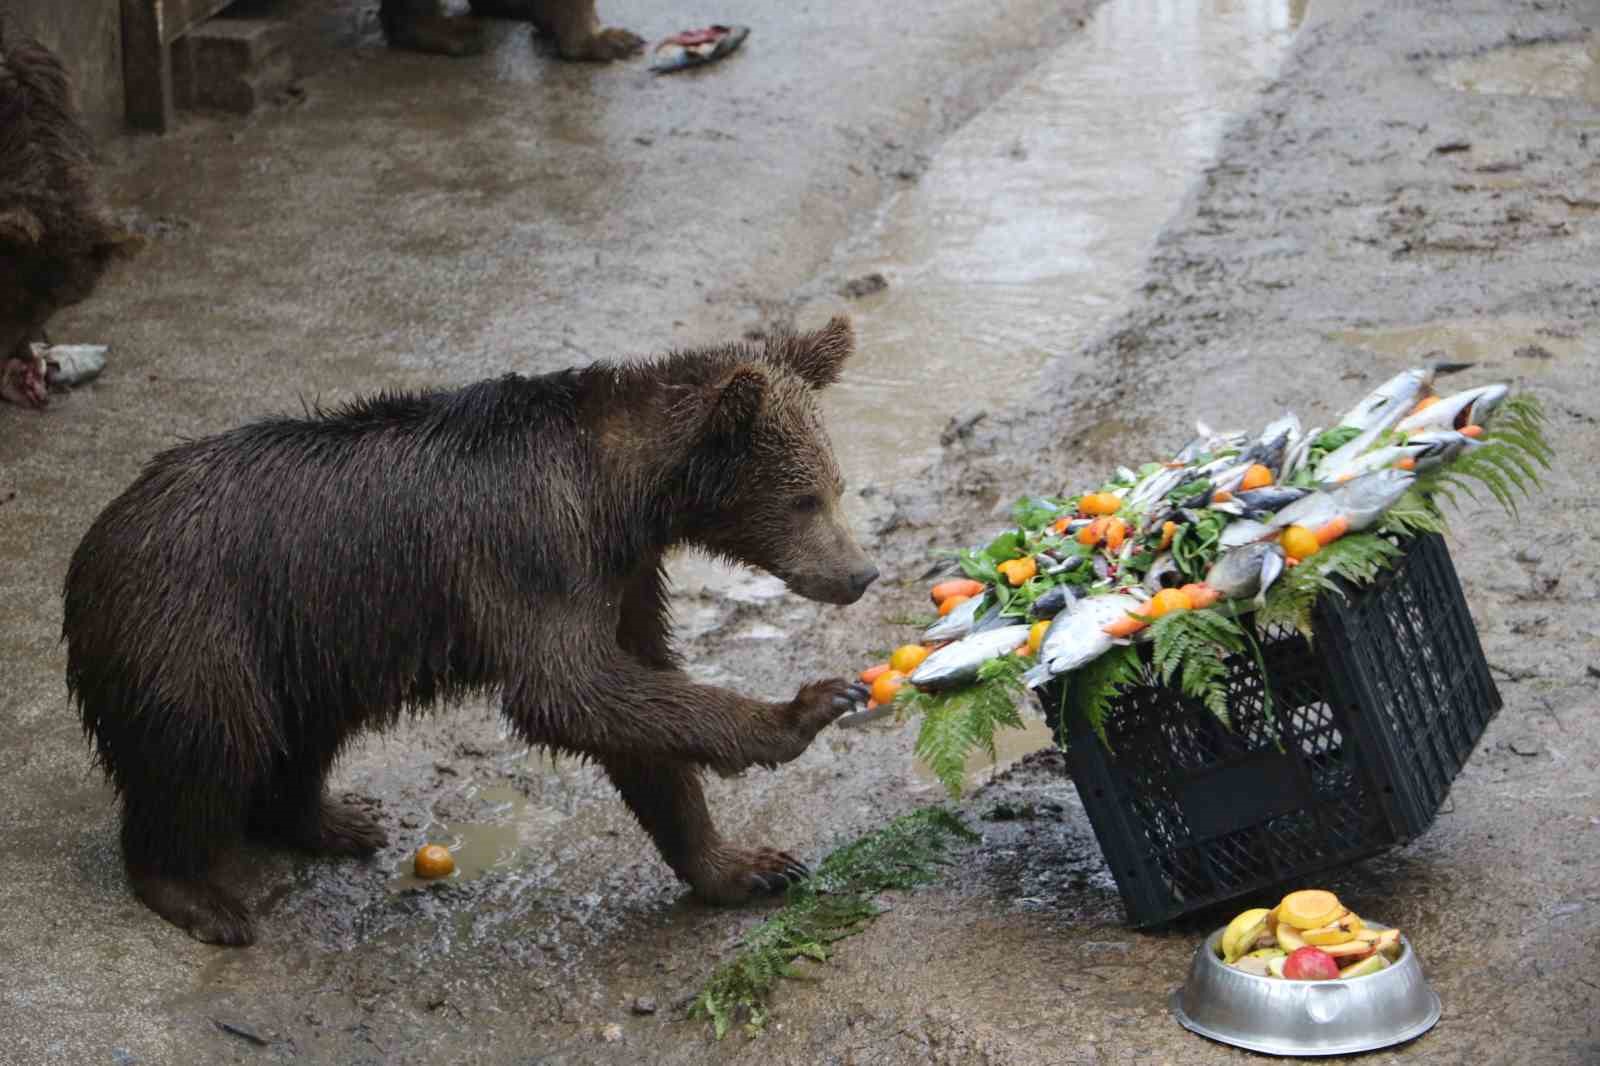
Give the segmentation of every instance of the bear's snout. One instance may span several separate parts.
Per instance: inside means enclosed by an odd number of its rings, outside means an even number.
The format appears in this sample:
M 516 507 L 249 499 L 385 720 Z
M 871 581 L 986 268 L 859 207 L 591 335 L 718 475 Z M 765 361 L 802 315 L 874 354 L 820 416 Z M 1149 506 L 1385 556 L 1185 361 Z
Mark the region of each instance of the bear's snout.
M 863 569 L 853 572 L 849 577 L 850 586 L 854 596 L 852 602 L 860 597 L 866 590 L 880 575 L 879 568 L 870 564 Z

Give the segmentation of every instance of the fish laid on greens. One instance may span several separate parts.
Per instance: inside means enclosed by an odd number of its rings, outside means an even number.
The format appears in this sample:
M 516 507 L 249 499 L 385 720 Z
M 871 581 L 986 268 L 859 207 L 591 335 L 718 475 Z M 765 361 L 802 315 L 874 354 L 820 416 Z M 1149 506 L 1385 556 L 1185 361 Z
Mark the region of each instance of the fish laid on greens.
M 1440 398 L 1433 394 L 1434 377 L 1466 368 L 1460 363 L 1399 372 L 1357 403 L 1330 429 L 1304 429 L 1299 417 L 1287 412 L 1256 433 L 1218 432 L 1198 422 L 1195 436 L 1165 460 L 1121 467 L 1093 492 L 1019 500 L 1015 528 L 1000 531 L 986 544 L 955 553 L 964 578 L 934 586 L 941 617 L 924 631 L 921 644 L 897 647 L 890 661 L 862 673 L 874 693 L 867 711 L 886 705 L 972 714 L 991 732 L 1004 717 L 1002 704 L 959 701 L 999 685 L 1009 694 L 1085 670 L 1115 651 L 1129 661 L 1130 646 L 1153 640 L 1156 662 L 1163 656 L 1163 635 L 1190 623 L 1168 615 L 1216 618 L 1215 632 L 1237 633 L 1241 644 L 1207 646 L 1222 656 L 1244 647 L 1240 618 L 1252 612 L 1299 611 L 1327 572 L 1344 576 L 1372 571 L 1338 569 L 1338 560 L 1387 560 L 1398 537 L 1443 526 L 1430 492 L 1460 482 L 1456 471 L 1489 484 L 1497 500 L 1508 502 L 1513 469 L 1532 478 L 1534 464 L 1549 466 L 1550 452 L 1540 433 L 1540 407 L 1501 384 L 1483 385 Z M 945 602 L 939 590 L 958 586 L 971 598 Z M 1498 417 L 1511 423 L 1500 438 L 1489 423 Z M 880 717 L 862 712 L 853 723 Z

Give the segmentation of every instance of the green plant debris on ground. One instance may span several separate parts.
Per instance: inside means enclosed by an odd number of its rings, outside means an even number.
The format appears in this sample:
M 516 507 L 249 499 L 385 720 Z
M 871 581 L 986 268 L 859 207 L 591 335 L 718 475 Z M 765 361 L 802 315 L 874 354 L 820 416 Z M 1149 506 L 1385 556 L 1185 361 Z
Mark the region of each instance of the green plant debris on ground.
M 690 1016 L 711 1021 L 719 1040 L 742 1015 L 749 1033 L 759 1032 L 768 1018 L 767 1001 L 779 978 L 800 976 L 792 964 L 801 957 L 826 962 L 836 942 L 859 931 L 881 912 L 874 898 L 887 889 L 906 889 L 932 882 L 945 862 L 944 854 L 953 841 L 970 842 L 980 839 L 951 810 L 932 806 L 901 817 L 828 855 L 810 879 L 790 887 L 785 906 L 745 936 L 735 957 L 715 970 L 693 1003 Z

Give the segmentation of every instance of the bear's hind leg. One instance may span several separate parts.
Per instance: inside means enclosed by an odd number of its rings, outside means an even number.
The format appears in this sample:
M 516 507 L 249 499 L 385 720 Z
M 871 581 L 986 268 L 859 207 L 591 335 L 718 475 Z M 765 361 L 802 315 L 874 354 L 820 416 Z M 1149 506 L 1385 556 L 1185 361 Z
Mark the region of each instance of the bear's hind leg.
M 650 834 L 664 860 L 702 899 L 717 904 L 737 904 L 757 895 L 778 893 L 809 876 L 808 868 L 791 854 L 770 848 L 744 849 L 725 845 L 716 830 L 706 805 L 697 767 L 685 763 L 658 763 L 607 755 L 598 759 L 643 828 Z
M 136 897 L 158 914 L 202 942 L 229 945 L 248 945 L 254 941 L 254 929 L 247 905 L 211 880 L 209 875 L 216 856 L 237 838 L 243 821 L 242 810 L 225 789 L 206 796 L 189 789 L 182 795 L 153 798 L 147 793 L 125 792 L 122 834 L 123 855 L 130 884 Z

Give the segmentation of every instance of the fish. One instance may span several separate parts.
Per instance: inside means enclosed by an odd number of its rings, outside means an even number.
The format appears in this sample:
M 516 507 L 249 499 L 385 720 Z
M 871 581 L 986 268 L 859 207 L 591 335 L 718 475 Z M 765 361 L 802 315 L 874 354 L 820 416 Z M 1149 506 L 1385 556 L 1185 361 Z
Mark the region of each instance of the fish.
M 1170 551 L 1165 551 L 1158 554 L 1152 561 L 1143 581 L 1144 589 L 1152 594 L 1163 588 L 1174 587 L 1184 584 L 1186 580 Z
M 934 690 L 956 686 L 976 678 L 979 669 L 984 663 L 1012 651 L 1027 642 L 1030 625 L 1023 624 L 1006 626 L 971 635 L 937 650 L 927 657 L 910 675 L 909 682 L 919 689 Z
M 1317 490 L 1288 505 L 1274 514 L 1273 520 L 1263 525 L 1268 535 L 1283 529 L 1290 525 L 1298 525 L 1315 530 L 1338 516 L 1338 503 L 1329 490 Z M 1223 543 L 1227 542 L 1227 530 L 1224 529 Z
M 1301 428 L 1298 418 L 1291 412 L 1269 424 L 1262 433 L 1239 457 L 1238 461 L 1247 465 L 1259 464 L 1267 467 L 1277 474 L 1288 447 L 1292 441 L 1296 440 Z
M 1360 476 L 1340 486 L 1328 494 L 1333 502 L 1336 514 L 1348 520 L 1350 531 L 1361 531 L 1373 525 L 1415 483 L 1415 475 L 1409 471 L 1394 469 L 1384 469 Z
M 1234 500 L 1241 508 L 1239 512 L 1244 518 L 1259 519 L 1262 515 L 1276 512 L 1309 494 L 1311 490 L 1303 488 L 1275 485 L 1235 493 Z
M 1244 518 L 1230 523 L 1223 527 L 1219 539 L 1219 547 L 1223 550 L 1240 547 L 1271 536 L 1277 531 L 1274 527 L 1254 519 Z
M 970 633 L 977 619 L 977 615 L 983 604 L 983 596 L 978 596 L 958 604 L 925 631 L 923 637 L 924 643 L 931 643 L 958 639 Z
M 1038 664 L 1021 675 L 1027 686 L 1036 688 L 1054 677 L 1087 664 L 1112 647 L 1114 640 L 1103 627 L 1143 608 L 1141 600 L 1126 594 L 1112 594 L 1087 597 L 1074 603 L 1070 613 L 1057 616 L 1047 631 L 1038 653 Z M 931 655 L 924 665 L 933 660 Z
M 1185 481 L 1189 475 L 1185 468 L 1164 468 L 1149 475 L 1133 487 L 1125 498 L 1125 502 L 1136 506 L 1144 506 L 1162 498 Z
M 1509 394 L 1509 384 L 1497 383 L 1455 393 L 1403 418 L 1395 427 L 1399 431 L 1409 433 L 1432 429 L 1461 429 L 1471 425 L 1484 425 Z
M 835 719 L 833 724 L 838 727 L 849 729 L 862 727 L 871 723 L 896 714 L 897 710 L 896 703 L 892 702 L 882 703 L 872 708 L 849 712 Z
M 1029 618 L 1035 620 L 1051 619 L 1064 610 L 1068 609 L 1077 595 L 1070 585 L 1057 585 L 1041 595 L 1030 605 L 1028 613 Z
M 737 49 L 749 35 L 749 27 L 741 25 L 712 25 L 704 28 L 684 31 L 665 38 L 653 48 L 648 69 L 657 74 L 669 73 L 717 61 Z
M 1338 426 L 1366 430 L 1378 426 L 1387 429 L 1399 421 L 1424 397 L 1429 394 L 1434 374 L 1432 368 L 1411 368 L 1396 375 L 1381 385 L 1351 409 L 1340 422 Z
M 1274 541 L 1261 541 L 1226 551 L 1219 555 L 1207 574 L 1205 583 L 1218 591 L 1226 599 L 1245 599 L 1254 597 L 1258 606 L 1264 601 L 1264 595 L 1286 566 L 1283 549 Z
M 1368 451 L 1391 426 L 1378 421 L 1343 445 L 1326 455 L 1313 471 L 1313 478 L 1320 483 L 1328 484 L 1349 476 L 1352 465 L 1356 459 Z
M 1070 572 L 1076 569 L 1086 561 L 1086 557 L 1081 555 L 1072 555 L 1058 561 L 1053 561 L 1050 565 L 1043 568 L 1042 573 L 1051 576 Z
M 1287 449 L 1280 474 L 1280 480 L 1286 480 L 1295 476 L 1305 465 L 1308 460 L 1313 443 L 1322 432 L 1321 427 L 1316 427 L 1303 435 Z
M 1241 447 L 1246 439 L 1245 434 L 1237 432 L 1217 433 L 1202 421 L 1196 421 L 1195 426 L 1197 436 L 1184 445 L 1173 458 L 1171 462 L 1183 465 L 1192 465 L 1205 455 L 1227 448 Z
M 1411 452 L 1414 461 L 1413 472 L 1421 472 L 1450 461 L 1463 452 L 1472 450 L 1482 446 L 1483 442 L 1455 430 L 1441 429 L 1421 432 L 1409 437 L 1403 447 L 1420 450 Z

